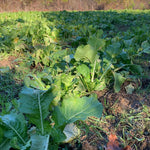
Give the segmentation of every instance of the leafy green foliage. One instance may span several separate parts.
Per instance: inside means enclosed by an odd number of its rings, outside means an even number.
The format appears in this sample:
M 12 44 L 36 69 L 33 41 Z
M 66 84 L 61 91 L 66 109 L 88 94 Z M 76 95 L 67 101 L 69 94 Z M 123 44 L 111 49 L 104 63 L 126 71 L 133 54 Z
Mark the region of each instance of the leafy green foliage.
M 16 148 L 20 148 L 22 146 L 26 144 L 27 136 L 27 126 L 24 116 L 21 114 L 12 113 L 2 116 L 0 116 L 0 125 L 3 129 L 4 128 L 5 133 L 3 137 L 4 138 L 5 138 L 9 139 L 12 144 L 12 147 Z M 3 141 L 6 142 L 7 144 L 7 141 Z M 6 145 L 5 143 L 4 146 Z M 3 145 L 2 143 L 1 145 Z
M 61 106 L 55 108 L 54 112 L 53 113 L 53 119 L 54 119 L 57 126 L 63 126 L 64 124 L 68 124 L 74 122 L 78 120 L 84 120 L 89 116 L 94 116 L 99 118 L 102 114 L 102 105 L 98 102 L 96 97 L 92 96 L 90 97 L 85 97 L 79 98 L 73 97 L 68 99 L 64 99 Z
M 51 88 L 45 91 L 37 89 L 30 88 L 24 87 L 20 94 L 20 98 L 18 107 L 19 113 L 13 113 L 7 114 L 3 116 L 0 116 L 0 129 L 5 129 L 0 133 L 2 134 L 1 145 L 2 149 L 6 148 L 10 148 L 9 143 L 13 148 L 20 149 L 26 149 L 29 147 L 34 150 L 35 149 L 43 149 L 47 150 L 52 145 L 57 145 L 61 142 L 63 142 L 66 138 L 65 134 L 63 133 L 64 129 L 67 124 L 72 123 L 78 120 L 84 120 L 90 116 L 100 117 L 102 113 L 103 108 L 95 96 L 85 97 L 80 98 L 78 97 L 73 97 L 69 99 L 63 99 L 62 104 L 58 104 L 58 106 L 54 106 L 52 113 L 50 113 L 50 104 L 54 99 L 56 95 L 56 91 Z M 27 133 L 27 125 L 33 124 L 36 127 L 31 127 Z M 2 141 L 2 138 L 10 140 L 8 141 Z M 28 118 L 28 122 L 25 120 L 24 115 Z M 50 138 L 52 138 L 54 142 L 50 142 Z M 54 126 L 50 124 L 54 122 Z
M 74 56 L 77 61 L 84 60 L 82 61 L 89 62 L 89 60 L 92 64 L 94 62 L 97 51 L 92 47 L 89 45 L 85 45 L 87 46 L 79 46 L 77 50 L 76 51 L 75 56 Z
M 110 57 L 111 58 L 113 59 L 117 57 L 121 52 L 122 51 L 120 47 L 121 46 L 119 42 L 116 42 L 112 44 L 107 47 L 106 52 Z
M 40 130 L 43 136 L 44 132 L 44 121 L 48 115 L 49 113 L 49 106 L 54 97 L 55 97 L 52 92 L 52 88 L 51 88 L 47 91 L 42 91 L 29 88 L 24 88 L 20 94 L 20 111 L 23 113 L 27 114 L 30 122 L 36 125 Z
M 90 80 L 90 70 L 88 66 L 84 64 L 81 64 L 81 65 L 77 67 L 77 72 L 81 74 L 82 76 L 83 74 L 83 76 L 88 83 Z
M 7 53 L 19 55 L 23 55 L 21 62 L 15 60 L 16 66 L 14 66 L 14 71 L 24 71 L 29 72 L 24 80 L 25 86 L 20 93 L 20 100 L 12 99 L 12 103 L 6 102 L 5 97 L 0 96 L 0 106 L 1 111 L 0 122 L 0 149 L 8 149 L 12 148 L 25 150 L 26 149 L 58 149 L 58 144 L 66 140 L 66 136 L 64 130 L 67 125 L 78 120 L 84 120 L 90 116 L 101 117 L 103 108 L 102 105 L 92 93 L 97 90 L 99 91 L 108 88 L 113 88 L 109 85 L 114 85 L 114 91 L 119 92 L 123 84 L 126 80 L 138 77 L 143 73 L 141 66 L 134 64 L 135 58 L 145 54 L 149 54 L 150 46 L 149 31 L 149 22 L 144 20 L 149 20 L 149 16 L 146 11 L 141 15 L 129 11 L 117 13 L 113 11 L 101 12 L 69 12 L 65 11 L 61 12 L 26 12 L 9 14 L 7 20 L 5 20 L 5 14 L 1 14 L 0 26 L 0 53 L 4 54 Z M 1 82 L 3 79 L 3 74 L 10 71 L 10 68 L 0 68 L 1 78 Z M 142 18 L 146 25 L 142 25 L 138 18 Z M 128 87 L 127 92 L 132 93 L 131 87 Z M 5 90 L 9 94 L 8 85 Z M 0 89 L 0 93 L 4 93 L 4 89 Z M 2 88 L 4 84 L 0 83 Z

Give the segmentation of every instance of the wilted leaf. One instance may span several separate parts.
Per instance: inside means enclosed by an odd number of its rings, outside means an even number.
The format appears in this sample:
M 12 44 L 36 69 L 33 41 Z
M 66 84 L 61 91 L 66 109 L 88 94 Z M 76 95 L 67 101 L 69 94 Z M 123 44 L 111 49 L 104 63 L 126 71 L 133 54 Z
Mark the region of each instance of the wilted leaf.
M 106 150 L 121 150 L 119 147 L 119 142 L 117 140 L 117 136 L 114 134 L 110 134 L 108 138 L 109 142 L 108 141 Z
M 129 85 L 125 87 L 127 94 L 132 94 L 135 88 L 134 87 L 131 83 Z
M 125 148 L 121 148 L 119 147 L 119 143 L 117 139 L 118 139 L 116 135 L 114 134 L 110 134 L 108 138 L 109 142 L 108 140 L 107 146 L 105 150 L 132 150 L 130 146 L 126 146 Z
M 67 138 L 66 138 L 64 142 L 67 143 L 71 141 L 75 138 L 80 134 L 80 131 L 75 124 L 71 123 L 69 124 L 67 124 L 64 129 L 64 131 L 63 131 Z

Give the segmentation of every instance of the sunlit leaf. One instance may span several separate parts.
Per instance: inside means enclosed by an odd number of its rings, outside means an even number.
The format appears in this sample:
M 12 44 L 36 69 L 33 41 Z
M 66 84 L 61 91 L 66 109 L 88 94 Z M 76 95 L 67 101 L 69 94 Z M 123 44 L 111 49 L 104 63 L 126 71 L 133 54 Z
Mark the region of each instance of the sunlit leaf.
M 96 56 L 97 52 L 98 51 L 91 46 L 89 45 L 82 46 L 84 45 L 80 46 L 77 48 L 74 58 L 76 59 L 76 61 L 84 60 L 82 61 L 94 63 Z
M 56 124 L 56 125 L 61 126 L 70 123 L 72 123 L 78 120 L 84 120 L 88 117 L 90 116 L 94 116 L 100 118 L 102 114 L 103 107 L 101 103 L 99 102 L 95 96 L 92 96 L 88 97 L 76 98 L 72 97 L 68 99 L 64 99 L 61 106 L 55 107 L 55 109 L 53 113 L 53 118 Z

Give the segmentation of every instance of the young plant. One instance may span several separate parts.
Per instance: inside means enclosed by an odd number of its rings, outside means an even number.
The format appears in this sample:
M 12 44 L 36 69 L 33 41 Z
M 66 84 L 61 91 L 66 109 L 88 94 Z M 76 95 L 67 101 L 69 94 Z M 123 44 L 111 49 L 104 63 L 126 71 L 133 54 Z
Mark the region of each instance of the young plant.
M 61 103 L 58 103 L 58 105 L 53 107 L 50 112 L 50 106 L 55 97 L 56 97 L 57 93 L 53 87 L 45 91 L 24 87 L 20 94 L 19 107 L 19 112 L 14 111 L 14 113 L 7 114 L 0 117 L 1 141 L 0 148 L 2 149 L 9 150 L 11 147 L 17 149 L 23 149 L 25 150 L 30 148 L 32 150 L 48 150 L 53 148 L 58 149 L 58 145 L 65 140 L 67 135 L 64 134 L 64 130 L 67 125 L 74 122 L 78 120 L 84 120 L 90 116 L 94 116 L 100 118 L 102 114 L 102 110 L 103 108 L 101 103 L 99 103 L 95 95 L 92 95 L 88 97 L 81 97 L 76 96 L 64 99 Z

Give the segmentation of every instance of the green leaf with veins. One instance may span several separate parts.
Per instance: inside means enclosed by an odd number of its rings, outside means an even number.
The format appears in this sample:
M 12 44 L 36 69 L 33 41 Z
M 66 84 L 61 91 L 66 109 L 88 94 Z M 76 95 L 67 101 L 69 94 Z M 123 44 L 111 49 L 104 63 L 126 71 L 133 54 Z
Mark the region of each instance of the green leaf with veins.
M 21 114 L 12 113 L 2 116 L 0 116 L 0 123 L 3 128 L 5 128 L 5 132 L 4 136 L 8 139 L 12 140 L 13 142 L 14 138 L 15 138 L 19 144 L 24 145 L 26 144 L 27 132 L 27 127 L 25 119 L 23 115 Z
M 85 62 L 89 62 L 94 63 L 94 62 L 96 58 L 97 50 L 95 50 L 92 46 L 88 45 L 84 45 L 86 46 L 83 45 L 81 46 L 79 46 L 76 51 L 74 57 L 76 60 L 77 61 L 83 60 Z
M 42 90 L 46 90 L 45 84 L 42 82 L 42 77 L 41 77 L 38 75 L 33 74 L 29 74 L 25 77 L 24 81 L 26 86 L 29 87 L 30 87 Z
M 48 117 L 49 113 L 49 108 L 50 104 L 54 98 L 56 96 L 53 93 L 53 89 L 51 88 L 48 90 L 47 91 L 37 90 L 25 87 L 21 92 L 20 95 L 20 111 L 25 114 L 29 117 L 29 121 L 37 126 L 40 130 L 43 136 L 44 132 L 44 120 Z
M 94 116 L 98 118 L 100 118 L 101 117 L 103 108 L 102 105 L 97 99 L 95 95 L 93 95 L 89 97 L 84 97 L 80 98 L 76 97 L 71 97 L 67 99 L 64 99 L 61 106 L 59 106 L 55 107 L 54 111 L 52 115 L 56 125 L 59 126 L 64 126 L 69 123 L 72 123 L 78 120 L 84 120 L 88 117 L 90 116 Z

